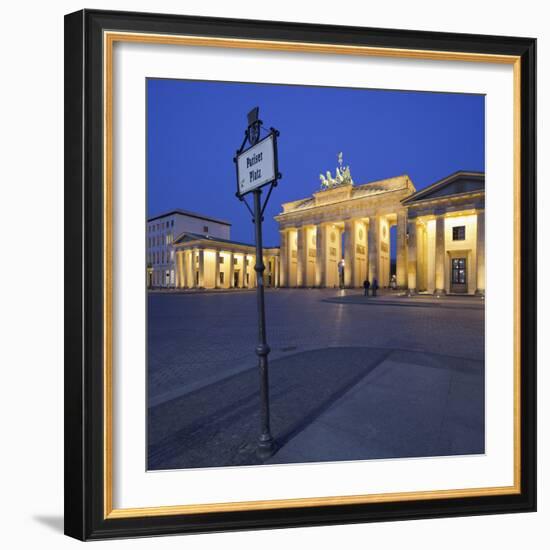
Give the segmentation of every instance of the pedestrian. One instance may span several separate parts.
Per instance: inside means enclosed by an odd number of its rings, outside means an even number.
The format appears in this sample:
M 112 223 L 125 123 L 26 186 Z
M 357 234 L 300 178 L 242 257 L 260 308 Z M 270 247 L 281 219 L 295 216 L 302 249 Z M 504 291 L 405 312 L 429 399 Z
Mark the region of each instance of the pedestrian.
M 370 286 L 370 281 L 367 279 L 365 279 L 363 283 L 364 291 L 364 296 L 367 297 L 368 295 L 369 290 Z
M 372 288 L 372 296 L 374 297 L 376 296 L 376 292 L 378 288 L 379 288 L 378 283 L 376 278 L 373 279 Z

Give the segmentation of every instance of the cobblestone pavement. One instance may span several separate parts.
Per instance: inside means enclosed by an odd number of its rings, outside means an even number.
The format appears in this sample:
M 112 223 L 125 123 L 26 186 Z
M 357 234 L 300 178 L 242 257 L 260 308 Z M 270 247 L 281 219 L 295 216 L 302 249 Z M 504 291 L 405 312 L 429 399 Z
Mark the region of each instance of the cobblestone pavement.
M 424 296 L 410 298 L 393 294 L 365 298 L 359 290 L 280 289 L 266 291 L 267 336 L 271 351 L 268 359 L 273 360 L 301 352 L 329 347 L 371 347 L 426 352 L 480 360 L 484 358 L 484 308 L 481 299 L 470 297 L 449 297 L 440 299 Z M 256 294 L 250 291 L 221 293 L 150 293 L 148 301 L 148 390 L 149 406 L 153 406 L 206 385 L 226 376 L 255 366 L 258 362 L 254 351 L 257 341 Z
M 484 453 L 484 304 L 480 298 L 418 296 L 410 298 L 392 293 L 366 298 L 358 291 L 288 289 L 267 291 L 266 304 L 270 365 L 272 429 L 280 450 L 267 462 L 278 463 Z M 254 291 L 218 293 L 153 293 L 149 295 L 148 366 L 149 413 L 148 418 L 148 468 L 157 469 L 260 464 L 254 450 L 259 423 L 257 358 L 254 351 L 257 339 L 256 298 Z

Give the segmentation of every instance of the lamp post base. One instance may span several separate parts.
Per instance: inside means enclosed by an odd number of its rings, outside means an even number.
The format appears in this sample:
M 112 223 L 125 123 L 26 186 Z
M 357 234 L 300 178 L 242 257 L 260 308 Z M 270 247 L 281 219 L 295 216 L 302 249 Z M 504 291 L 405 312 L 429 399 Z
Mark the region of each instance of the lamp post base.
M 269 435 L 263 434 L 259 437 L 256 452 L 257 457 L 262 460 L 265 460 L 269 458 L 274 455 L 278 448 L 274 439 Z

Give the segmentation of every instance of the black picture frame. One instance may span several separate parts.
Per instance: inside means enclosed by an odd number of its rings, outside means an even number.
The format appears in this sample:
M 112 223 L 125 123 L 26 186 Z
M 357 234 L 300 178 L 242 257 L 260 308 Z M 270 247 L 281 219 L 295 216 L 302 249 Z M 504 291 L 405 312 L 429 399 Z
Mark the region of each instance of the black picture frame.
M 158 14 L 84 10 L 65 16 L 65 412 L 65 534 L 81 540 L 273 528 L 536 511 L 536 205 L 536 39 L 490 36 L 213 18 Z M 103 374 L 104 318 L 104 213 L 103 176 L 104 164 L 103 87 L 103 34 L 105 30 L 131 32 L 345 45 L 422 51 L 457 52 L 518 56 L 521 69 L 520 185 L 520 308 L 518 313 L 520 333 L 520 428 L 521 490 L 516 494 L 284 508 L 133 517 L 105 517 L 104 406 L 105 395 Z

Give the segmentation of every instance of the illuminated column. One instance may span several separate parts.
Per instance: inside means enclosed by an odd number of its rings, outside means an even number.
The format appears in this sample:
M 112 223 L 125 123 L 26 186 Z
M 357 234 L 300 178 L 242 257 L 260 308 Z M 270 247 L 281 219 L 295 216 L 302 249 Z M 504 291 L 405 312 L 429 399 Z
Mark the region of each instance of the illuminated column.
M 438 214 L 436 217 L 435 244 L 435 289 L 434 294 L 438 296 L 446 294 L 445 279 L 445 219 L 443 214 Z
M 193 251 L 186 251 L 187 267 L 187 288 L 194 288 L 194 256 Z
M 417 239 L 416 218 L 410 218 L 408 224 L 408 252 L 407 256 L 408 260 L 408 293 L 412 294 L 416 293 L 417 287 Z
M 187 252 L 188 251 L 183 251 L 182 254 L 182 263 L 183 279 L 182 283 L 184 288 L 188 288 L 190 286 L 189 275 L 189 256 Z
M 302 226 L 297 228 L 297 286 L 302 287 L 306 286 L 307 272 L 307 244 L 306 240 L 307 236 L 307 232 L 306 228 Z
M 379 220 L 378 216 L 369 216 L 368 239 L 368 277 L 371 284 L 379 277 Z
M 183 288 L 185 288 L 189 286 L 188 274 L 188 263 L 187 252 L 182 250 L 181 255 L 181 267 L 182 277 L 180 281 L 182 289 Z
M 246 279 L 245 275 L 247 270 L 246 259 L 246 254 L 244 253 L 242 254 L 241 255 L 241 265 L 242 267 L 240 271 L 240 281 L 239 288 L 246 288 Z
M 407 270 L 407 240 L 406 236 L 407 232 L 407 216 L 406 212 L 397 213 L 397 232 L 396 255 L 396 276 L 398 288 L 403 289 L 407 288 L 408 283 Z
M 248 288 L 247 277 L 249 266 L 249 261 L 248 256 L 245 252 L 242 257 L 242 266 L 243 266 L 241 271 L 242 275 L 242 282 L 241 286 L 244 288 Z
M 176 288 L 180 288 L 181 275 L 180 268 L 180 262 L 179 253 L 176 251 L 174 251 L 174 256 L 175 260 L 174 260 L 175 282 L 175 286 Z
M 197 274 L 198 255 L 198 251 L 197 249 L 193 249 L 191 255 L 192 265 L 191 263 L 192 283 L 191 288 L 195 288 L 198 286 L 197 277 L 196 272 Z
M 221 256 L 219 250 L 215 250 L 215 273 L 214 288 L 219 288 L 220 286 L 220 260 Z
M 264 279 L 265 287 L 273 286 L 273 270 L 272 257 L 270 256 L 264 256 L 264 260 L 265 270 L 264 275 L 265 275 Z M 257 278 L 255 278 L 255 283 L 257 283 Z M 269 282 L 271 279 L 271 285 Z
M 239 258 L 236 259 L 238 263 L 240 259 L 240 269 L 238 270 L 236 287 L 239 288 L 243 288 L 244 286 L 244 272 L 246 268 L 245 263 L 245 257 L 243 254 L 239 254 Z
M 184 250 L 182 254 L 183 254 L 183 263 L 185 271 L 184 275 L 185 281 L 185 287 L 187 288 L 191 288 L 191 282 L 190 271 L 191 261 L 190 254 L 188 250 Z
M 424 274 L 425 274 L 425 228 L 422 223 L 417 225 L 417 266 L 416 287 L 418 291 L 425 290 L 426 286 L 425 278 Z
M 250 287 L 256 287 L 256 273 L 255 269 L 256 261 L 256 255 L 255 255 L 251 257 L 249 269 L 250 277 Z M 264 267 L 266 265 L 265 262 L 265 258 L 263 258 L 264 263 Z
M 288 240 L 289 242 L 288 234 L 288 230 L 284 229 L 280 231 L 280 286 L 284 287 L 288 286 L 289 280 L 289 259 Z
M 229 276 L 228 287 L 230 288 L 234 288 L 234 256 L 232 250 L 229 254 L 228 258 L 229 264 L 229 271 L 228 269 Z
M 198 287 L 203 288 L 204 286 L 204 272 L 205 262 L 204 253 L 204 249 L 200 249 L 198 252 L 199 267 L 198 265 L 199 276 Z
M 476 294 L 481 295 L 485 295 L 485 217 L 484 210 L 477 212 L 476 244 L 476 289 Z
M 178 267 L 178 288 L 185 288 L 185 257 L 183 252 L 177 252 L 176 255 Z
M 275 286 L 278 287 L 280 286 L 280 258 L 279 256 L 275 256 Z
M 355 251 L 356 245 L 355 241 L 356 225 L 355 220 L 346 220 L 344 226 L 345 238 L 344 261 L 344 284 L 346 288 L 352 288 L 356 286 L 355 275 Z
M 316 227 L 316 265 L 315 286 L 323 288 L 326 287 L 326 224 L 318 224 Z

